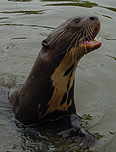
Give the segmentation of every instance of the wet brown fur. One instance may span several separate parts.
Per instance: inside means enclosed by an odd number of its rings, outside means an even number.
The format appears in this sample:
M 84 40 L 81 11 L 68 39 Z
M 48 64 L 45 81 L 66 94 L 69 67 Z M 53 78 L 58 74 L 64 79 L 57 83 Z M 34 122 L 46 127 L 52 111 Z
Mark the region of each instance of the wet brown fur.
M 70 19 L 61 25 L 52 32 L 42 43 L 42 48 L 29 75 L 25 83 L 22 88 L 18 89 L 15 93 L 10 93 L 9 98 L 11 102 L 15 116 L 19 121 L 25 124 L 30 124 L 40 122 L 45 119 L 55 119 L 61 116 L 68 114 L 76 113 L 75 109 L 74 100 L 74 84 L 75 72 L 77 64 L 83 55 L 95 49 L 94 47 L 90 49 L 84 48 L 79 43 L 82 38 L 86 37 L 91 38 L 93 35 L 95 27 L 100 27 L 100 23 L 97 17 L 93 20 L 90 19 L 90 17 L 75 17 Z M 80 22 L 76 24 L 75 19 L 79 18 Z

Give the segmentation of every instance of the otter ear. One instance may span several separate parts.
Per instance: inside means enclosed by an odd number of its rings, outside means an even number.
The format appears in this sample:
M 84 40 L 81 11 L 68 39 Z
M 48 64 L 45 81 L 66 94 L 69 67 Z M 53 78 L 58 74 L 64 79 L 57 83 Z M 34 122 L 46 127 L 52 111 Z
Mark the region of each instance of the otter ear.
M 47 41 L 45 40 L 47 39 L 43 40 L 41 44 L 43 45 L 41 46 L 46 46 L 47 48 L 48 45 Z
M 44 46 L 48 47 L 49 45 L 50 47 L 50 39 L 49 38 L 45 38 L 47 39 L 43 40 L 41 44 Z

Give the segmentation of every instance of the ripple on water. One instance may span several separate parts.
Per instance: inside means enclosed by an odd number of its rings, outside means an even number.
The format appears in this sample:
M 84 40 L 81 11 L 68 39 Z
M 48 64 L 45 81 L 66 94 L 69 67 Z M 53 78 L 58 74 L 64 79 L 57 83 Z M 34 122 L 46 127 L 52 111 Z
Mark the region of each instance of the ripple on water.
M 41 127 L 40 131 L 28 127 L 24 127 L 15 120 L 9 103 L 7 97 L 8 88 L 5 86 L 11 86 L 12 84 L 24 82 L 39 51 L 41 46 L 41 41 L 57 26 L 63 21 L 72 16 L 88 14 L 96 15 L 100 18 L 102 26 L 101 35 L 105 42 L 103 45 L 105 49 L 102 47 L 95 53 L 89 54 L 90 58 L 87 58 L 86 67 L 84 64 L 84 60 L 81 61 L 76 76 L 76 83 L 78 87 L 76 87 L 76 99 L 77 113 L 83 117 L 83 125 L 96 137 L 96 144 L 94 148 L 88 151 L 92 152 L 111 151 L 111 152 L 115 151 L 116 147 L 115 141 L 116 137 L 116 120 L 115 122 L 116 114 L 116 105 L 115 101 L 116 97 L 116 79 L 115 81 L 116 70 L 115 66 L 116 56 L 115 42 L 116 38 L 115 32 L 116 10 L 115 5 L 115 0 L 109 1 L 101 1 L 95 0 L 94 2 L 90 1 L 83 1 L 79 0 L 73 1 L 72 0 L 66 1 L 58 0 L 54 1 L 45 0 L 41 1 L 37 0 L 6 0 L 8 1 L 1 0 L 0 11 L 0 28 L 1 32 L 0 57 L 0 128 L 1 137 L 0 146 L 0 151 L 11 151 L 15 152 L 30 151 L 50 151 L 48 152 L 56 151 L 77 152 L 77 148 L 74 144 L 67 142 L 55 135 L 49 130 L 45 131 Z

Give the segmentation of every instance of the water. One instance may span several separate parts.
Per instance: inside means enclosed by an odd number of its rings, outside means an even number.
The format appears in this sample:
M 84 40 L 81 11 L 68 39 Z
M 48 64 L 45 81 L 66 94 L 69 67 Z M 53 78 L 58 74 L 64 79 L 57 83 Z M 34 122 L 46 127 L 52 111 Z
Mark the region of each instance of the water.
M 101 22 L 101 30 L 99 34 L 103 43 L 101 48 L 83 57 L 80 62 L 77 69 L 76 76 L 75 97 L 75 101 L 78 115 L 82 116 L 84 125 L 96 138 L 96 145 L 89 151 L 96 152 L 115 152 L 116 146 L 116 87 L 116 48 L 115 50 L 116 36 L 115 30 L 116 24 L 116 4 L 115 0 L 99 0 L 83 1 L 79 0 L 71 1 L 52 1 L 46 0 L 42 1 L 38 0 L 0 0 L 0 71 L 0 152 L 20 152 L 24 151 L 31 152 L 41 152 L 45 151 L 49 152 L 56 151 L 67 151 L 74 152 L 78 151 L 75 146 L 70 143 L 63 141 L 53 134 L 48 130 L 47 134 L 43 130 L 38 133 L 36 130 L 28 128 L 22 128 L 14 118 L 10 105 L 7 98 L 7 86 L 13 83 L 23 83 L 29 73 L 41 47 L 41 41 L 55 28 L 70 17 L 84 15 L 97 15 Z

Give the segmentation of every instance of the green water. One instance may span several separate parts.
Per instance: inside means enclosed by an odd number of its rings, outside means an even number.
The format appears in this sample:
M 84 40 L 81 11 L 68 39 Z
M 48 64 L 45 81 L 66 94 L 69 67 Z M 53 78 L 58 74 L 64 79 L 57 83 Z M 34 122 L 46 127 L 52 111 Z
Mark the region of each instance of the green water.
M 7 98 L 7 86 L 13 83 L 23 83 L 28 75 L 41 47 L 41 41 L 56 27 L 69 18 L 74 16 L 97 15 L 101 22 L 101 29 L 99 35 L 102 39 L 103 44 L 99 49 L 83 57 L 79 63 L 76 74 L 75 93 L 75 99 L 77 114 L 83 117 L 83 123 L 86 129 L 88 129 L 96 138 L 96 145 L 89 151 L 94 152 L 116 152 L 116 79 L 116 10 L 116 0 L 93 0 L 89 1 L 73 0 L 65 1 L 59 0 L 55 1 L 45 0 L 42 1 L 38 0 L 0 0 L 0 71 L 0 152 L 20 152 L 24 151 L 29 152 L 56 152 L 54 151 L 63 152 L 74 152 L 78 151 L 75 146 L 70 143 L 63 141 L 48 131 L 48 133 L 44 132 L 37 133 L 32 129 L 23 129 L 19 126 L 14 118 L 10 105 Z

